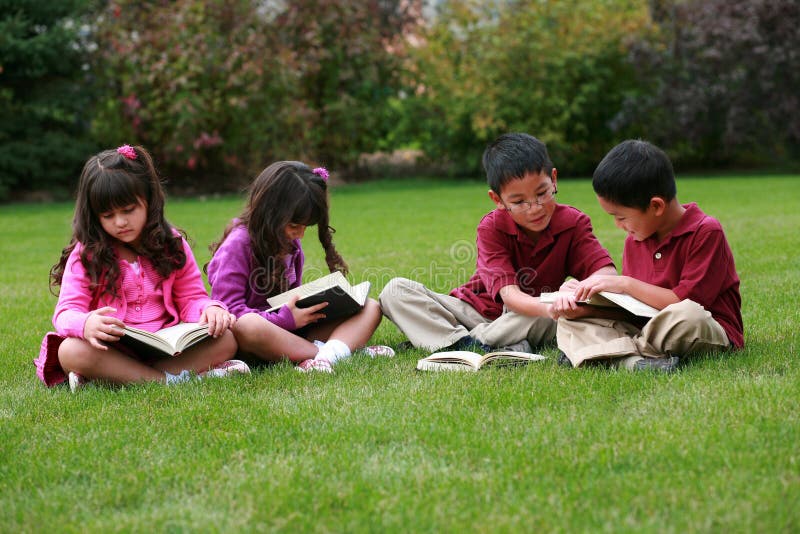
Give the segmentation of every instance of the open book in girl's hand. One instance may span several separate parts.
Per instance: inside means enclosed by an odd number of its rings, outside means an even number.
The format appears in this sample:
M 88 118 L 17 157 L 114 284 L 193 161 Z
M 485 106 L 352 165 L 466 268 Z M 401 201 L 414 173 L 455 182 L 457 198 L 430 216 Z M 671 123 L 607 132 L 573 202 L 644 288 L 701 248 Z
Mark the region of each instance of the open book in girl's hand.
M 208 324 L 201 325 L 195 322 L 182 323 L 153 332 L 143 330 L 128 326 L 124 329 L 125 335 L 121 336 L 118 343 L 125 345 L 138 353 L 159 357 L 176 356 L 195 344 L 209 337 Z
M 587 300 L 581 301 L 578 303 L 607 308 L 621 308 L 626 310 L 634 315 L 642 317 L 653 317 L 660 311 L 655 308 L 629 295 L 621 293 L 614 293 L 606 291 L 601 291 Z M 556 291 L 558 292 L 541 293 L 540 300 L 543 303 L 553 303 L 559 296 L 570 296 L 574 293 L 567 291 Z
M 418 361 L 416 370 L 429 371 L 477 371 L 486 366 L 504 366 L 519 365 L 544 360 L 544 356 L 531 353 L 501 350 L 482 355 L 471 351 L 446 351 L 434 353 Z
M 370 288 L 370 282 L 366 281 L 354 286 L 350 284 L 341 272 L 337 271 L 323 277 L 267 299 L 268 304 L 272 307 L 268 311 L 276 311 L 282 306 L 288 303 L 293 296 L 298 295 L 299 299 L 296 304 L 298 308 L 307 308 L 325 302 L 329 304 L 319 312 L 326 314 L 325 320 L 347 317 L 361 311 L 366 301 Z

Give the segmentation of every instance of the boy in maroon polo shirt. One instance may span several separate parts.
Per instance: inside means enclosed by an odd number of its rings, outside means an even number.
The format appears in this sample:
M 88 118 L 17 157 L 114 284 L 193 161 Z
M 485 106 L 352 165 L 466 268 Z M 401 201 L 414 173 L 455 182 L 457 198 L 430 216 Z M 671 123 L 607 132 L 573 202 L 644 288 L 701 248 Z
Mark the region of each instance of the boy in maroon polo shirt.
M 574 299 L 562 300 L 554 305 L 554 312 L 560 316 L 558 323 L 558 346 L 572 365 L 577 367 L 588 361 L 605 360 L 632 370 L 653 369 L 672 372 L 679 362 L 679 357 L 694 353 L 744 347 L 739 281 L 732 254 L 719 221 L 703 213 L 695 203 L 682 205 L 678 202 L 673 167 L 665 153 L 649 142 L 628 139 L 615 147 L 602 159 L 593 176 L 593 186 L 600 204 L 614 219 L 617 226 L 628 233 L 623 249 L 623 276 L 593 276 L 568 286 L 574 290 Z M 630 316 L 627 321 L 600 317 L 596 309 L 574 304 L 600 291 L 627 293 L 660 310 L 658 314 L 642 325 Z
M 557 173 L 542 142 L 527 133 L 504 134 L 488 146 L 483 155 L 483 163 L 490 188 L 489 196 L 498 208 L 483 217 L 477 229 L 477 268 L 470 280 L 447 295 L 436 293 L 417 282 L 402 278 L 393 278 L 380 294 L 380 304 L 385 315 L 396 324 L 414 346 L 434 351 L 447 347 L 453 350 L 479 345 L 485 350 L 491 347 L 511 347 L 525 351 L 554 339 L 556 323 L 551 315 L 551 305 L 539 302 L 539 293 L 559 288 L 568 276 L 583 279 L 593 274 L 617 274 L 612 259 L 593 234 L 588 216 L 572 207 L 555 203 Z

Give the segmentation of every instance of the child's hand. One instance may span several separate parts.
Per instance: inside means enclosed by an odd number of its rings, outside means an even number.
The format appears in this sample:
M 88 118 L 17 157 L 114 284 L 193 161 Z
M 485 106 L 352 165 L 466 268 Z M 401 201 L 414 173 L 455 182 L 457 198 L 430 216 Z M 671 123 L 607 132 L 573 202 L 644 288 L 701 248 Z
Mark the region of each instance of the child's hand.
M 615 275 L 594 275 L 585 279 L 578 284 L 574 291 L 575 299 L 579 301 L 587 300 L 601 291 L 607 291 L 617 293 L 626 293 L 625 284 L 628 277 Z
M 286 305 L 291 311 L 295 324 L 295 328 L 301 328 L 309 324 L 313 323 L 326 317 L 324 313 L 317 313 L 329 304 L 325 302 L 306 308 L 299 308 L 295 305 L 299 299 L 299 296 L 293 296 Z
M 215 338 L 224 333 L 228 329 L 232 327 L 236 320 L 236 317 L 219 306 L 213 305 L 207 307 L 202 313 L 199 320 L 199 324 L 209 324 L 208 333 Z
M 84 338 L 91 346 L 100 350 L 106 350 L 109 348 L 103 343 L 117 342 L 124 333 L 124 323 L 119 319 L 110 315 L 117 310 L 113 307 L 108 306 L 92 311 L 89 315 L 84 325 Z
M 549 309 L 550 317 L 555 320 L 557 320 L 561 317 L 568 319 L 574 319 L 585 315 L 584 306 L 580 306 L 577 302 L 574 295 L 569 295 L 567 296 L 560 296 L 550 305 Z
M 571 278 L 563 283 L 560 287 L 558 291 L 567 292 L 573 292 L 577 287 L 580 281 L 574 278 Z

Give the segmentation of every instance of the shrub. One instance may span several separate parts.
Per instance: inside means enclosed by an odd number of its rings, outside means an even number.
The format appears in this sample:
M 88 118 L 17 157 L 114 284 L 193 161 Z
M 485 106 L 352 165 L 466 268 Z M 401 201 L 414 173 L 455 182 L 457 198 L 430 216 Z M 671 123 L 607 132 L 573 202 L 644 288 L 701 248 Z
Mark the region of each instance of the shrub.
M 0 200 L 6 198 L 13 189 L 66 188 L 74 182 L 86 157 L 95 149 L 88 139 L 89 105 L 92 94 L 86 89 L 88 79 L 84 68 L 87 43 L 81 34 L 87 1 L 78 0 L 49 3 L 31 1 L 21 2 L 0 1 L 0 111 Z
M 800 157 L 800 99 L 797 89 L 800 85 L 800 4 L 794 0 L 705 0 L 685 2 L 659 2 L 660 8 L 655 14 L 663 30 L 657 37 L 639 41 L 633 49 L 632 61 L 649 91 L 628 102 L 619 118 L 620 127 L 634 133 L 646 132 L 652 140 L 668 148 L 677 161 L 687 165 L 707 167 L 738 164 L 762 164 L 776 159 L 785 160 Z
M 353 166 L 361 152 L 371 150 L 382 135 L 381 108 L 396 89 L 396 56 L 390 47 L 410 20 L 411 9 L 405 2 L 300 0 L 286 3 L 267 3 L 251 1 L 195 0 L 142 3 L 135 0 L 124 0 L 110 7 L 100 25 L 100 38 L 107 52 L 102 57 L 106 96 L 94 127 L 98 135 L 122 141 L 133 139 L 149 146 L 177 181 L 201 180 L 210 185 L 224 176 L 235 175 L 246 181 L 272 159 L 299 159 L 326 164 L 334 168 Z
M 421 44 L 413 51 L 409 92 L 412 96 L 406 99 L 405 108 L 414 117 L 405 124 L 404 137 L 422 139 L 420 145 L 431 157 L 452 159 L 456 171 L 477 172 L 483 147 L 498 135 L 510 131 L 526 131 L 546 141 L 556 165 L 567 174 L 590 172 L 608 148 L 614 135 L 611 126 L 626 94 L 639 88 L 627 59 L 625 42 L 650 30 L 648 10 L 641 2 L 618 0 L 599 3 L 575 0 L 560 2 L 484 2 L 474 0 L 467 2 L 443 1 L 433 22 L 421 36 Z

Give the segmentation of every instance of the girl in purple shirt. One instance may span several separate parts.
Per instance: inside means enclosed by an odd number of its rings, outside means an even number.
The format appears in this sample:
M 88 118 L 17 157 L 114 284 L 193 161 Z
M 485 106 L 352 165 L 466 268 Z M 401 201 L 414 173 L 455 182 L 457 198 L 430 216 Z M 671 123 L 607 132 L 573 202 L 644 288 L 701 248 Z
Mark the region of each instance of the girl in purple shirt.
M 189 379 L 191 371 L 221 376 L 233 371 L 248 372 L 246 364 L 237 360 L 225 361 L 238 350 L 230 327 L 236 320 L 222 303 L 212 301 L 206 292 L 198 266 L 186 241 L 164 218 L 164 193 L 150 155 L 143 148 L 126 145 L 91 156 L 85 165 L 79 181 L 71 241 L 51 271 L 51 287 L 61 287 L 53 319 L 56 331 L 45 335 L 39 357 L 35 361 L 39 377 L 48 387 L 68 380 L 73 392 L 87 381 L 96 379 L 116 383 L 144 381 L 180 382 Z M 178 356 L 164 358 L 138 353 L 119 343 L 126 325 L 153 332 L 180 322 L 207 323 L 211 338 L 191 347 Z
M 316 225 L 328 268 L 332 271 L 347 272 L 347 266 L 333 244 L 327 190 L 328 171 L 323 168 L 312 169 L 300 162 L 280 161 L 269 166 L 256 178 L 250 188 L 249 198 L 242 214 L 228 225 L 220 242 L 211 246 L 213 256 L 207 267 L 209 282 L 212 287 L 212 297 L 225 303 L 238 318 L 233 330 L 241 350 L 265 361 L 275 361 L 285 358 L 299 363 L 298 370 L 332 372 L 332 363 L 349 356 L 353 350 L 364 346 L 376 329 L 381 319 L 381 311 L 377 301 L 370 298 L 358 313 L 345 319 L 325 321 L 325 303 L 306 308 L 297 308 L 297 296 L 275 312 L 270 312 L 267 298 L 301 285 L 304 257 L 300 242 L 307 227 Z M 370 356 L 395 354 L 390 347 L 372 346 L 364 349 Z

